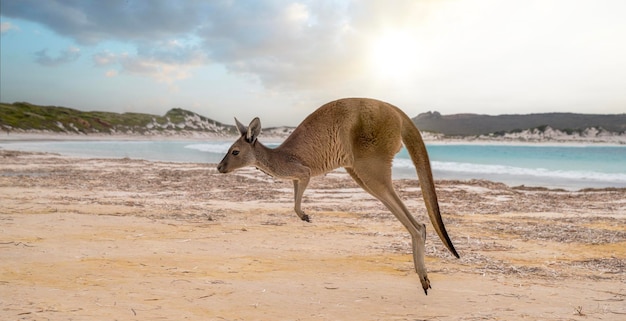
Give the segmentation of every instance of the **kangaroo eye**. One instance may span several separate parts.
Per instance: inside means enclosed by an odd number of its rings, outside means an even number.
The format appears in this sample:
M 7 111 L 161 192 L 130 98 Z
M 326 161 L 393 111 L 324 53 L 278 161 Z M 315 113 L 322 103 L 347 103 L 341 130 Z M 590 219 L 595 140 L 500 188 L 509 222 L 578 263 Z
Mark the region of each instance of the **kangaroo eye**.
M 231 154 L 235 156 L 237 156 L 239 153 L 239 151 L 237 150 L 233 150 Z

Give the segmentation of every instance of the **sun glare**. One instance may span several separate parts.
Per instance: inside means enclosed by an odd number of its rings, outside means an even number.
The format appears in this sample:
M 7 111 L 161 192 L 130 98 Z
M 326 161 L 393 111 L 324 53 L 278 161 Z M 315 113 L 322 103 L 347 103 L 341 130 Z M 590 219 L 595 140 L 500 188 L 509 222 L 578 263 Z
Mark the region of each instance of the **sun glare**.
M 378 37 L 373 39 L 370 52 L 370 63 L 373 71 L 377 76 L 399 80 L 403 80 L 409 77 L 415 70 L 417 63 L 417 49 L 414 41 L 407 32 L 397 31 L 383 33 Z

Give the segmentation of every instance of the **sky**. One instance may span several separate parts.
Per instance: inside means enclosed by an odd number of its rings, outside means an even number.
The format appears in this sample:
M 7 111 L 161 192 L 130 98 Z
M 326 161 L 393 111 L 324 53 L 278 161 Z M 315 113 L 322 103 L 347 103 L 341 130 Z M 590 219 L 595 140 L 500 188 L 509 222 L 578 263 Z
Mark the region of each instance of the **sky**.
M 324 103 L 344 97 L 369 97 L 386 101 L 399 107 L 412 117 L 429 110 L 442 113 L 521 114 L 543 112 L 626 113 L 626 0 L 519 0 L 295 1 L 215 0 L 211 1 L 121 0 L 1 0 L 0 5 L 0 101 L 7 103 L 22 101 L 43 105 L 65 106 L 87 111 L 140 112 L 163 115 L 170 108 L 183 108 L 230 125 L 236 117 L 244 123 L 258 115 L 265 126 L 295 125 Z

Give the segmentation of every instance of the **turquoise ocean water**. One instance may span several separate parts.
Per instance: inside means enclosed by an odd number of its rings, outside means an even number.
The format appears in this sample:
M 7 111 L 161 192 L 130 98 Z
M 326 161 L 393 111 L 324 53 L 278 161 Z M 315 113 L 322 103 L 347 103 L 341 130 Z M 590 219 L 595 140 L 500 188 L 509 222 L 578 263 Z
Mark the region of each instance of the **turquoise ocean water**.
M 501 182 L 513 186 L 521 185 L 536 186 L 574 190 L 584 188 L 626 187 L 626 146 L 599 146 L 591 145 L 569 146 L 477 144 L 445 144 L 429 143 L 427 147 L 431 161 L 435 179 L 457 179 L 461 180 L 484 179 Z M 218 163 L 226 152 L 233 140 L 212 142 L 184 141 L 80 141 L 0 142 L 0 148 L 5 149 L 28 151 L 51 152 L 71 156 L 101 158 L 128 158 L 174 162 Z M 404 148 L 394 159 L 394 178 L 416 178 L 415 170 Z M 271 147 L 278 144 L 266 144 Z

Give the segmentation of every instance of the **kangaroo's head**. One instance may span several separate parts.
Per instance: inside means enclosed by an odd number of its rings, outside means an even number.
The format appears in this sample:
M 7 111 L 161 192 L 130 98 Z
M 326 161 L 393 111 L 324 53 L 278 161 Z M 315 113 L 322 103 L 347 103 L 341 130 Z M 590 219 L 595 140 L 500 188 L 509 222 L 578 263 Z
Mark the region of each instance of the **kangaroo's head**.
M 248 127 L 247 127 L 242 124 L 235 118 L 236 125 L 241 135 L 241 137 L 229 148 L 228 152 L 217 167 L 218 171 L 222 173 L 227 173 L 242 167 L 254 165 L 256 161 L 256 158 L 254 150 L 257 138 L 261 131 L 261 124 L 258 117 L 253 119 Z

